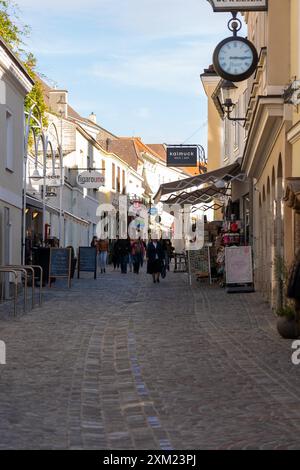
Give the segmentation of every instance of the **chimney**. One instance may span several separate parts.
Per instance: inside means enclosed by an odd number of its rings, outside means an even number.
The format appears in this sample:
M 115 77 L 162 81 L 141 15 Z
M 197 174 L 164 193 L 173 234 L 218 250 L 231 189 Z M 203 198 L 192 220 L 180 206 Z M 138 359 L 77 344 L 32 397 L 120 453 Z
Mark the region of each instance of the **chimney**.
M 58 90 L 54 89 L 56 90 L 50 90 L 49 93 L 49 103 L 50 111 L 62 117 L 67 118 L 68 116 L 68 91 L 66 90 Z
M 92 112 L 88 119 L 95 124 L 97 124 L 97 118 L 96 114 L 95 114 Z

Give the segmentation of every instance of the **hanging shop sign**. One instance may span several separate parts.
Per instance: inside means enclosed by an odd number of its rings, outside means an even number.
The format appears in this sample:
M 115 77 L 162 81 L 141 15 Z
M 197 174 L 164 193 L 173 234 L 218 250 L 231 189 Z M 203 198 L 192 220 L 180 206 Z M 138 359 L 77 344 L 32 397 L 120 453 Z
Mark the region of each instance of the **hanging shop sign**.
M 51 187 L 47 186 L 46 189 L 46 198 L 52 198 L 57 197 L 57 191 L 56 187 Z
M 46 186 L 55 187 L 60 187 L 62 183 L 63 179 L 63 175 L 61 171 L 59 169 L 55 169 L 53 173 L 53 170 L 48 170 L 46 176 L 45 182 Z
M 208 0 L 212 7 L 214 12 L 228 12 L 241 11 L 239 12 L 246 11 L 268 11 L 268 0 Z
M 198 147 L 195 147 L 171 146 L 167 148 L 167 167 L 196 167 L 198 162 Z
M 137 200 L 135 200 L 134 202 L 133 200 L 133 205 L 134 209 L 140 210 L 138 209 L 140 209 L 142 205 L 141 201 Z
M 94 171 L 86 171 L 78 175 L 77 180 L 78 185 L 84 188 L 89 189 L 97 189 L 101 187 L 101 186 L 105 186 L 105 176 L 98 172 Z
M 31 180 L 33 185 L 55 187 L 60 187 L 61 185 L 64 180 L 64 172 L 59 169 L 47 169 L 45 177 L 40 177 L 40 178 L 34 175 L 29 177 Z
M 155 207 L 151 207 L 148 212 L 150 216 L 154 216 L 158 215 L 158 209 Z

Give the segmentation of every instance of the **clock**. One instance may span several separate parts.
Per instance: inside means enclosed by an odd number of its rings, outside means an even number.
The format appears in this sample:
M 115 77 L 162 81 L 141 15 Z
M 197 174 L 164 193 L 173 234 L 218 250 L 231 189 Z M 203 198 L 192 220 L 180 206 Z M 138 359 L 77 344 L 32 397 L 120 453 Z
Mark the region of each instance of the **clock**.
M 213 59 L 214 68 L 220 77 L 231 82 L 239 82 L 247 79 L 255 72 L 258 62 L 258 55 L 255 46 L 248 40 L 242 37 L 236 36 L 231 36 L 219 43 L 214 52 Z

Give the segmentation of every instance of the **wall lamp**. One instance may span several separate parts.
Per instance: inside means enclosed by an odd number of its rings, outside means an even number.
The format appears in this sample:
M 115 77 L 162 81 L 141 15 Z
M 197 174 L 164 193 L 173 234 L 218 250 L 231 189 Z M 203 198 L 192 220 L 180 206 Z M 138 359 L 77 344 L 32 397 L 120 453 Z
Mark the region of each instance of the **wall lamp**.
M 238 88 L 234 85 L 234 83 L 230 81 L 224 80 L 220 88 L 222 104 L 222 108 L 228 119 L 228 120 L 237 122 L 238 121 L 246 122 L 246 118 L 240 118 L 236 117 L 234 118 L 230 117 L 230 116 L 234 109 L 236 105 L 233 102 L 230 96 L 232 91 L 233 91 Z

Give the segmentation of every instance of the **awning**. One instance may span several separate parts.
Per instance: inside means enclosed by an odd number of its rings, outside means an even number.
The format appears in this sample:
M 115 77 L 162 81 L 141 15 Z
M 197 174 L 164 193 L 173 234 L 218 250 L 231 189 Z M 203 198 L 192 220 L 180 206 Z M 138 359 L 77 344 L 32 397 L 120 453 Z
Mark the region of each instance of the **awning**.
M 215 184 L 221 181 L 229 182 L 233 180 L 244 181 L 246 180 L 246 175 L 241 172 L 240 163 L 236 162 L 232 164 L 207 173 L 195 176 L 181 180 L 168 183 L 161 185 L 159 190 L 154 198 L 155 203 L 158 203 L 164 195 L 177 192 L 186 190 L 193 187 L 198 187 L 206 183 L 210 183 Z
M 64 211 L 64 217 L 73 220 L 73 221 L 82 225 L 88 226 L 92 223 L 89 221 L 79 217 L 67 211 Z
M 26 197 L 26 207 L 30 207 L 41 211 L 43 210 L 43 201 L 39 199 L 37 199 L 27 194 Z M 47 203 L 45 205 L 45 209 L 49 212 L 56 213 L 54 214 L 59 214 L 59 209 L 55 208 Z
M 223 196 L 227 194 L 227 188 L 217 188 L 214 184 L 209 186 L 192 192 L 188 192 L 184 191 L 178 195 L 174 197 L 170 196 L 164 203 L 170 205 L 178 204 L 182 205 L 187 204 L 195 205 L 202 204 L 206 204 L 210 203 L 213 199 L 217 199 L 218 197 Z
M 300 211 L 300 178 L 294 178 L 290 177 L 292 178 L 287 178 L 287 186 L 285 195 L 284 200 L 286 202 L 287 206 L 292 208 L 298 211 Z

